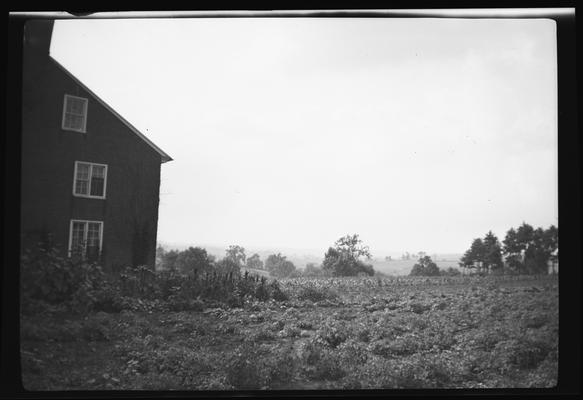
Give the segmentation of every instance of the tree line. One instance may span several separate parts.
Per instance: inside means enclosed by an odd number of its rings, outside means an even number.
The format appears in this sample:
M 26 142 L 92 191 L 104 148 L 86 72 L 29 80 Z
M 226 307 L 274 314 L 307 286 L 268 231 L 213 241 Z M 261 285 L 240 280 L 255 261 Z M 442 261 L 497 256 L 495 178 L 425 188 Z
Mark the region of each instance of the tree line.
M 243 268 L 266 271 L 272 276 L 277 278 L 307 276 L 355 276 L 360 275 L 371 276 L 375 274 L 373 266 L 363 261 L 371 258 L 369 248 L 363 244 L 358 234 L 342 236 L 326 251 L 322 264 L 318 266 L 312 263 L 308 264 L 303 271 L 297 268 L 286 256 L 279 253 L 270 255 L 263 261 L 257 252 L 247 258 L 244 247 L 237 245 L 231 245 L 226 249 L 224 258 L 218 259 L 212 255 L 207 253 L 206 249 L 199 247 L 190 247 L 184 251 L 172 250 L 168 251 L 158 244 L 156 259 L 156 268 L 162 270 L 173 270 L 188 275 L 199 275 L 210 272 L 240 274 Z
M 553 225 L 546 229 L 539 227 L 535 229 L 530 225 L 524 222 L 517 228 L 512 228 L 508 230 L 502 243 L 490 230 L 483 238 L 475 238 L 470 247 L 461 258 L 459 263 L 460 267 L 479 272 L 491 272 L 525 274 L 546 274 L 550 263 L 556 265 L 558 261 L 558 228 Z

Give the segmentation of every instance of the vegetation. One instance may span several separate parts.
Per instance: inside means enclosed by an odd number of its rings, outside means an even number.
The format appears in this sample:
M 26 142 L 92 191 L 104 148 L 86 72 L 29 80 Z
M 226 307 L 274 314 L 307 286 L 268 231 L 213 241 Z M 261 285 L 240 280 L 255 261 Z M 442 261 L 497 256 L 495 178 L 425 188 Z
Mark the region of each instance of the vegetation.
M 250 269 L 254 269 L 263 270 L 264 268 L 264 263 L 261 259 L 259 255 L 255 252 L 251 257 L 247 258 L 246 263 L 246 267 Z
M 371 389 L 394 388 L 486 388 L 551 387 L 557 384 L 558 356 L 558 287 L 556 277 L 503 276 L 467 277 L 405 277 L 394 279 L 344 277 L 284 279 L 279 288 L 288 298 L 283 302 L 251 300 L 235 307 L 205 303 L 202 308 L 188 311 L 150 310 L 115 313 L 91 312 L 77 315 L 52 309 L 23 315 L 21 319 L 22 366 L 24 387 L 29 390 L 234 390 L 257 389 Z
M 360 258 L 363 257 L 370 260 L 371 256 L 368 246 L 364 246 L 358 236 L 358 234 L 343 236 L 335 242 L 334 247 L 330 247 L 325 254 L 322 269 L 334 276 L 347 276 L 366 275 L 370 276 L 374 275 L 374 268 L 369 264 L 364 263 Z
M 104 311 L 111 312 L 147 310 L 172 310 L 176 311 L 199 309 L 208 304 L 224 304 L 228 306 L 239 306 L 252 299 L 262 301 L 273 299 L 280 301 L 285 299 L 277 281 L 268 282 L 266 278 L 246 274 L 239 274 L 233 259 L 225 258 L 218 263 L 208 264 L 209 258 L 205 258 L 206 252 L 191 248 L 179 254 L 176 261 L 185 260 L 184 268 L 172 268 L 160 271 L 154 271 L 142 266 L 125 268 L 116 275 L 104 273 L 99 265 L 82 262 L 60 257 L 55 249 L 46 250 L 42 248 L 28 251 L 23 254 L 21 262 L 21 308 L 24 313 L 33 313 L 54 307 L 76 313 Z M 207 270 L 194 268 L 203 264 Z
M 501 245 L 497 238 L 490 230 L 483 239 L 474 239 L 470 248 L 463 256 L 460 261 L 460 267 L 473 269 L 479 272 L 485 271 L 520 274 L 543 274 L 547 273 L 549 261 L 558 261 L 558 230 L 553 224 L 546 230 L 539 227 L 535 229 L 529 224 L 524 223 L 516 229 L 512 228 L 508 231 Z
M 291 276 L 296 270 L 295 265 L 284 256 L 279 253 L 277 254 L 273 254 L 268 256 L 265 262 L 265 268 L 272 276 L 280 278 L 287 277 Z
M 410 276 L 440 276 L 440 271 L 438 267 L 432 260 L 429 256 L 423 256 L 413 267 L 410 273 Z
M 362 261 L 372 256 L 357 235 L 344 236 L 327 250 L 323 265 L 308 264 L 301 275 L 282 253 L 269 255 L 263 264 L 257 253 L 247 258 L 243 247 L 231 246 L 219 261 L 202 249 L 194 246 L 182 251 L 167 251 L 158 247 L 156 272 L 145 267 L 125 268 L 117 274 L 105 274 L 98 265 L 64 258 L 48 247 L 24 252 L 21 265 L 21 357 L 23 384 L 27 390 L 173 390 L 478 388 L 554 387 L 557 383 L 558 363 L 558 277 L 532 273 L 541 270 L 542 260 L 558 256 L 557 229 L 530 229 L 525 223 L 517 230 L 509 230 L 502 247 L 492 232 L 474 242 L 461 263 L 470 266 L 477 260 L 501 272 L 514 267 L 515 275 L 468 276 L 453 267 L 442 271 L 423 251 L 411 257 L 417 260 L 409 276 L 387 278 Z M 277 280 L 251 274 L 242 268 L 257 269 L 262 266 Z

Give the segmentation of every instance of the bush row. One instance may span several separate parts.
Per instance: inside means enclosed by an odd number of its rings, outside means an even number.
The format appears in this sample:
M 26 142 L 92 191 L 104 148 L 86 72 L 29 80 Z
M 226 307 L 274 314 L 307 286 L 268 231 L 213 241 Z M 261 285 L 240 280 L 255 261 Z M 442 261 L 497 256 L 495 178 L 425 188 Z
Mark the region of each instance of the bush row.
M 200 276 L 187 276 L 175 271 L 153 271 L 145 267 L 127 267 L 118 274 L 106 274 L 99 265 L 69 259 L 60 256 L 55 249 L 36 249 L 23 252 L 21 260 L 21 306 L 24 313 L 38 313 L 55 307 L 77 312 L 99 311 L 114 312 L 125 310 L 136 311 L 140 310 L 147 311 L 154 309 L 175 311 L 198 310 L 202 309 L 206 303 L 217 303 L 229 306 L 241 306 L 246 299 L 264 301 L 272 299 L 279 301 L 288 299 L 276 280 L 269 281 L 265 278 L 247 274 L 210 272 Z

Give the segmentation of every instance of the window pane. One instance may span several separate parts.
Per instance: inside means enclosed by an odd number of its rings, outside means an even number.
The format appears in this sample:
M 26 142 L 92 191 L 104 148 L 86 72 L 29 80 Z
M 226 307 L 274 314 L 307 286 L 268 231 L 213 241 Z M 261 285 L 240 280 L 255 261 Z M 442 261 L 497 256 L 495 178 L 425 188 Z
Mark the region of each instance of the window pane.
M 71 113 L 73 108 L 73 100 L 71 97 L 67 96 L 64 98 L 66 99 L 65 106 L 65 112 L 67 113 Z
M 87 99 L 81 98 L 77 98 L 66 96 L 65 99 L 65 105 L 63 127 L 65 129 L 73 130 L 83 132 L 85 131 L 85 125 L 87 113 Z
M 80 194 L 87 195 L 88 193 L 88 181 L 81 180 L 77 180 L 75 186 L 75 194 Z
M 85 101 L 80 99 L 76 99 L 71 97 L 68 97 L 67 104 L 67 112 L 69 113 L 73 113 L 79 115 L 83 115 L 84 113 L 84 105 Z
M 105 174 L 105 167 L 103 166 L 93 165 L 92 172 L 92 176 L 94 177 L 103 178 Z
M 71 113 L 70 117 L 71 121 L 71 126 L 69 126 L 73 129 L 82 130 L 84 127 L 84 118 L 83 116 L 79 116 L 73 115 Z
M 77 130 L 83 130 L 84 126 L 84 117 L 82 116 L 75 116 L 77 115 L 67 113 L 66 115 L 65 113 L 65 128 Z
M 100 235 L 101 225 L 97 223 L 88 223 L 87 241 L 86 254 L 86 258 L 91 261 L 94 261 L 98 260 L 101 246 L 100 239 Z
M 90 165 L 88 164 L 81 163 L 77 163 L 77 179 L 86 180 L 88 180 L 89 176 L 89 169 Z
M 95 246 L 99 247 L 100 245 L 99 240 L 100 242 L 100 231 L 101 225 L 97 223 L 89 223 L 88 226 L 87 241 L 87 245 L 90 246 Z
M 71 247 L 71 252 L 74 254 L 82 254 L 84 246 L 84 235 L 85 223 L 81 222 L 73 222 L 72 234 Z
M 103 178 L 99 178 L 93 177 L 91 181 L 91 191 L 90 195 L 95 196 L 103 196 L 104 192 L 104 180 Z

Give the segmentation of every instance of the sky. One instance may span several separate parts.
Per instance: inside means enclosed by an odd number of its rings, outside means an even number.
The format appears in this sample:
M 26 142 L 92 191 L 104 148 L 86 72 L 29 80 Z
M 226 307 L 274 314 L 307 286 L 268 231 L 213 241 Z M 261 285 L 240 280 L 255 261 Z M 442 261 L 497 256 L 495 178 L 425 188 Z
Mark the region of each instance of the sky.
M 310 249 L 321 254 L 342 235 L 357 233 L 375 256 L 394 252 L 463 253 L 474 239 L 491 230 L 502 240 L 507 230 L 526 222 L 536 227 L 558 226 L 556 27 L 551 19 L 312 18 L 183 18 L 179 19 L 122 19 L 56 20 L 50 54 L 175 160 L 161 165 L 158 237 L 159 242 L 201 245 Z

